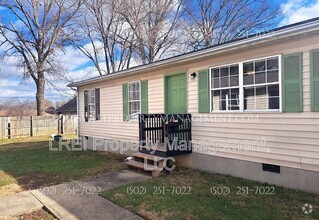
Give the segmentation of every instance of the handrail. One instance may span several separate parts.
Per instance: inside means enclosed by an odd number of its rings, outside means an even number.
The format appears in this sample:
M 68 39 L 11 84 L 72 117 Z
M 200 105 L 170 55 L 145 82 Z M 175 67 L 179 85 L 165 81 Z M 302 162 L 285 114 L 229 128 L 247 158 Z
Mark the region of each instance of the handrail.
M 139 114 L 139 133 L 140 145 L 143 146 L 155 145 L 156 146 L 163 146 L 166 151 L 166 156 L 172 156 L 192 152 L 191 140 L 192 142 L 191 123 L 192 119 L 191 114 Z

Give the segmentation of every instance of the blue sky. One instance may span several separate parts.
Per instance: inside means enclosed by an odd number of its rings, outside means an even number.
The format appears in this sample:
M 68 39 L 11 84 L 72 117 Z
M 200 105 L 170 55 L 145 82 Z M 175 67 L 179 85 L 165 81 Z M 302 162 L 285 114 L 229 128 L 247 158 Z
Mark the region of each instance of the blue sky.
M 12 57 L 7 62 L 0 64 L 0 101 L 9 99 L 16 97 L 33 100 L 35 97 L 35 85 L 32 79 L 24 79 L 21 70 L 16 70 L 15 64 L 19 61 Z M 319 17 L 319 0 L 291 0 L 279 1 L 277 0 L 273 3 L 281 5 L 283 15 L 279 19 L 279 26 L 283 26 L 305 20 L 315 17 Z M 67 70 L 67 79 L 78 80 L 89 77 L 94 76 L 94 69 L 92 66 L 90 61 L 82 54 L 71 47 L 67 47 L 62 53 L 61 50 L 57 56 L 59 61 Z M 45 96 L 47 100 L 56 101 L 67 100 L 74 92 L 66 87 L 67 82 L 63 80 L 54 80 L 53 82 L 54 86 L 47 84 Z M 3 9 L 0 8 L 0 13 L 3 13 Z

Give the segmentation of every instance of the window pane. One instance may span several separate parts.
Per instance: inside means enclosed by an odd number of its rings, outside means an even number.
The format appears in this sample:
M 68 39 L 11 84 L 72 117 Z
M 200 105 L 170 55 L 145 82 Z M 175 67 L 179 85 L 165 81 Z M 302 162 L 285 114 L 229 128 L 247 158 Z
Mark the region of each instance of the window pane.
M 267 83 L 266 82 L 266 76 L 265 72 L 256 72 L 255 77 L 255 84 Z
M 89 114 L 90 112 L 89 118 L 91 119 L 95 119 L 95 105 L 89 105 Z
M 229 110 L 239 110 L 240 106 L 239 95 L 239 89 L 231 89 L 231 91 L 229 103 Z
M 269 96 L 274 97 L 279 97 L 279 85 L 269 85 L 268 88 L 268 92 Z
M 279 85 L 269 85 L 268 88 L 269 101 L 268 108 L 271 109 L 278 109 L 280 108 L 279 104 L 280 106 L 279 97 Z
M 217 69 L 213 69 L 212 72 L 212 77 L 214 78 L 218 78 L 219 76 L 219 68 L 215 68 Z
M 252 73 L 254 70 L 253 66 L 253 62 L 248 62 L 243 64 L 243 69 L 244 73 Z
M 221 80 L 221 87 L 229 87 L 229 77 L 228 76 L 226 77 L 222 77 Z
M 256 110 L 259 110 L 268 109 L 268 101 L 267 86 L 262 86 L 264 87 L 256 87 L 256 102 L 255 106 Z
M 279 109 L 280 108 L 279 105 L 279 97 L 275 98 L 269 98 L 269 109 Z
M 130 102 L 129 105 L 129 110 L 130 118 L 137 118 L 140 111 L 140 102 Z
M 237 76 L 234 76 L 230 77 L 230 86 L 239 86 L 239 77 Z
M 277 58 L 273 58 L 267 59 L 267 70 L 279 69 L 278 68 L 278 58 L 276 57 Z
M 261 71 L 265 71 L 265 60 L 258 60 L 260 61 L 255 61 L 255 70 L 256 72 Z
M 224 68 L 220 68 L 220 73 L 221 77 L 224 77 L 229 75 L 229 68 L 227 67 L 222 67 Z
M 244 91 L 244 109 L 247 110 L 254 110 L 255 108 L 255 88 L 253 87 L 248 87 L 250 88 L 245 88 Z
M 265 98 L 267 94 L 266 89 L 267 91 L 267 87 L 265 86 L 261 87 L 256 87 L 256 97 L 259 98 Z
M 230 69 L 230 75 L 239 75 L 239 66 L 237 65 L 233 65 L 235 66 L 231 66 Z
M 139 99 L 140 94 L 139 91 L 134 91 L 133 94 L 133 100 L 139 100 L 140 98 Z
M 229 108 L 230 92 L 230 90 L 228 89 L 223 90 L 221 91 L 222 97 L 221 110 L 228 110 Z
M 212 106 L 213 110 L 218 111 L 216 110 L 220 110 L 220 92 L 219 90 L 217 91 L 213 91 L 212 94 L 213 99 L 212 102 Z
M 267 110 L 268 108 L 268 98 L 256 98 L 256 106 L 255 110 Z
M 129 84 L 129 101 L 140 100 L 139 82 L 137 82 Z
M 220 81 L 219 83 L 220 79 L 221 78 L 213 78 L 212 81 L 213 88 L 220 88 Z
M 278 70 L 274 70 L 272 71 L 268 71 L 267 74 L 267 82 L 269 83 L 274 82 L 278 82 L 279 80 L 279 75 Z
M 221 90 L 222 99 L 226 99 L 226 97 L 229 98 L 230 92 L 230 90 L 228 89 L 223 89 L 225 90 Z
M 254 84 L 254 74 L 247 74 L 245 75 L 244 76 L 244 77 L 243 81 L 244 79 L 244 85 L 249 85 Z

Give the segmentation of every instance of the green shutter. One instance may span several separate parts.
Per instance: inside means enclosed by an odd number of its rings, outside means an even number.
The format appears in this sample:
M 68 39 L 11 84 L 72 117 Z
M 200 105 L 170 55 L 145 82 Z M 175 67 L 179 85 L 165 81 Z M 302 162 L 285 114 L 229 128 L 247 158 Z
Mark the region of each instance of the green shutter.
M 141 114 L 148 114 L 148 82 L 147 80 L 143 80 L 142 82 L 141 80 Z
M 311 111 L 315 112 L 319 112 L 319 49 L 315 50 L 312 50 L 310 53 L 310 65 L 311 75 L 310 79 L 311 81 Z
M 283 75 L 282 80 L 283 88 L 283 112 L 303 112 L 303 88 L 302 65 L 302 53 L 296 53 L 294 54 L 283 55 Z
M 122 99 L 123 103 L 123 121 L 127 121 L 129 120 L 128 109 L 128 84 L 123 84 L 122 87 L 122 97 L 123 101 Z
M 209 90 L 209 70 L 207 69 L 205 70 L 200 70 L 198 76 L 198 111 L 201 113 L 206 113 L 210 112 Z

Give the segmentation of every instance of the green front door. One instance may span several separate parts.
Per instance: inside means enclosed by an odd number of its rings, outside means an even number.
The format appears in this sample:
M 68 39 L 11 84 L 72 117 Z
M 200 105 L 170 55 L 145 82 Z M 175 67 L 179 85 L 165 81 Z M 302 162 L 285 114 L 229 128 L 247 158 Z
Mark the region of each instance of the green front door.
M 187 87 L 186 74 L 184 73 L 180 74 L 167 76 L 165 78 L 165 110 L 167 114 L 180 114 L 187 113 L 187 92 L 186 85 Z

